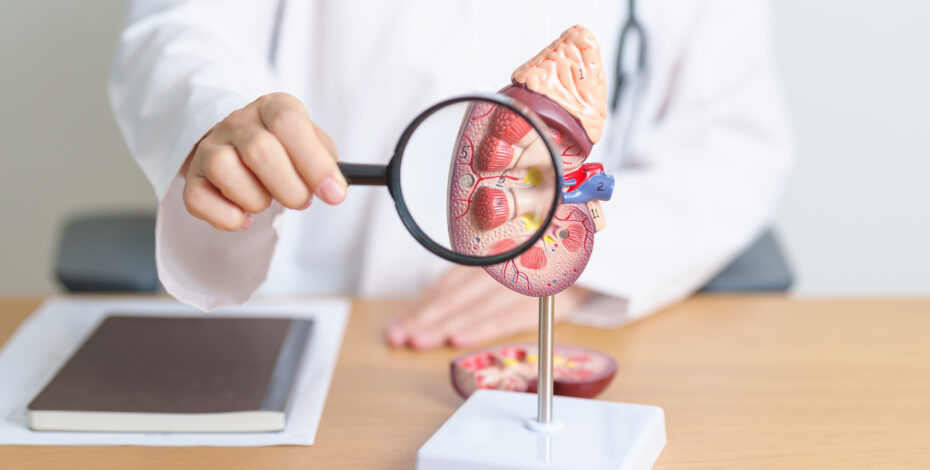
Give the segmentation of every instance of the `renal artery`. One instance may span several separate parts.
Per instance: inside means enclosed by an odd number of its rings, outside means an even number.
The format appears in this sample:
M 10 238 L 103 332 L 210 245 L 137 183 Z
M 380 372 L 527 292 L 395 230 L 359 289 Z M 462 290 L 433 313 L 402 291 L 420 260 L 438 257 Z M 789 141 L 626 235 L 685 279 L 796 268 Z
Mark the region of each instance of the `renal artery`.
M 602 163 L 585 163 L 576 169 L 568 173 L 564 177 L 565 191 L 563 195 L 563 203 L 583 203 L 594 200 L 609 200 L 612 194 L 614 182 L 613 177 L 604 173 L 604 169 Z

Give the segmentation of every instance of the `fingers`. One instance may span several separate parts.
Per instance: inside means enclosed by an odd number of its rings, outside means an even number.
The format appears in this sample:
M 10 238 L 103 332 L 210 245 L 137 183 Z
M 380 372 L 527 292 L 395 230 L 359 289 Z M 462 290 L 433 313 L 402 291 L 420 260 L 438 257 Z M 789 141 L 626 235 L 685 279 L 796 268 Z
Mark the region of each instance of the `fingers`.
M 247 213 L 240 207 L 226 199 L 217 188 L 212 185 L 205 177 L 195 174 L 190 174 L 187 179 L 184 190 L 183 198 L 188 211 L 194 216 L 208 222 L 219 230 L 234 231 L 245 230 L 251 225 L 252 221 L 251 215 Z
M 520 295 L 507 291 L 515 296 L 511 303 L 507 304 L 501 303 L 498 311 L 489 311 L 485 319 L 451 327 L 448 342 L 453 347 L 464 348 L 487 342 L 497 338 L 532 331 L 538 328 L 538 311 L 539 299 Z M 559 294 L 554 316 L 557 323 L 567 320 L 578 307 L 591 298 L 593 292 L 579 286 L 572 286 Z
M 501 286 L 479 269 L 458 267 L 450 270 L 438 280 L 410 307 L 389 320 L 385 328 L 385 337 L 392 347 L 406 346 L 419 350 L 432 349 L 446 344 L 460 348 L 468 347 L 502 337 L 535 330 L 538 320 L 538 299 L 517 294 Z M 572 286 L 561 294 L 555 316 L 557 323 L 566 318 L 580 305 L 590 298 L 592 292 L 577 286 Z
M 532 312 L 534 300 L 509 291 L 503 288 L 494 293 L 481 299 L 482 308 L 450 316 L 441 323 L 430 327 L 439 332 L 442 339 L 441 344 L 447 344 L 454 347 L 464 347 L 475 343 L 462 337 L 463 333 L 469 331 L 477 325 L 489 325 L 499 332 L 498 336 L 512 333 L 496 329 L 509 316 L 521 311 Z M 411 346 L 418 350 L 419 345 L 411 342 Z
M 336 163 L 335 146 L 327 134 L 318 129 L 309 119 L 303 107 L 295 97 L 285 94 L 273 94 L 259 99 L 259 109 L 261 120 L 265 128 L 277 138 L 289 154 L 294 167 L 308 188 L 315 194 L 329 204 L 339 204 L 345 197 L 347 184 Z
M 346 182 L 336 163 L 337 150 L 331 137 L 311 122 L 305 109 L 298 99 L 285 93 L 275 93 L 263 96 L 241 109 L 235 111 L 211 128 L 196 145 L 179 172 L 187 178 L 184 200 L 192 215 L 228 230 L 239 230 L 250 213 L 258 213 L 268 208 L 273 198 L 288 208 L 301 210 L 309 207 L 314 193 L 329 204 L 337 204 L 345 198 Z
M 259 213 L 266 209 L 271 203 L 271 196 L 256 176 L 245 165 L 234 147 L 230 145 L 211 145 L 207 144 L 201 149 L 205 156 L 200 160 L 202 167 L 199 172 L 215 187 L 221 192 L 224 197 L 249 213 Z
M 509 302 L 499 302 L 497 310 L 488 310 L 483 317 L 470 321 L 447 325 L 449 345 L 458 348 L 466 348 L 498 338 L 534 330 L 538 328 L 538 309 L 539 299 L 525 296 L 508 291 L 510 295 Z M 573 286 L 560 293 L 558 305 L 555 311 L 555 318 L 556 324 L 568 318 L 572 312 L 592 295 L 591 291 L 577 286 Z
M 497 304 L 493 310 L 488 312 L 488 316 L 479 321 L 470 322 L 459 327 L 450 333 L 448 341 L 452 346 L 461 348 L 468 347 L 502 337 L 533 330 L 537 328 L 538 317 L 537 312 L 538 299 L 520 296 L 508 298 L 508 301 Z
M 318 127 L 315 128 L 316 133 L 321 142 L 324 147 L 334 159 L 338 161 L 338 151 L 334 141 L 329 134 L 324 131 Z
M 441 302 L 448 293 L 454 292 L 456 287 L 462 284 L 472 277 L 475 268 L 457 266 L 450 269 L 432 284 L 410 305 L 388 320 L 385 329 L 385 337 L 389 345 L 393 347 L 401 347 L 407 343 L 412 323 L 419 321 L 419 316 L 428 315 L 431 306 Z
M 232 138 L 232 143 L 238 152 L 242 162 L 256 176 L 271 195 L 284 206 L 293 209 L 303 207 L 311 198 L 310 190 L 296 170 L 286 150 L 279 140 L 271 133 L 263 129 L 254 128 L 247 132 L 241 132 Z
M 408 310 L 404 316 L 406 323 L 413 326 L 433 323 L 445 316 L 459 304 L 471 300 L 484 290 L 494 285 L 481 281 L 486 276 L 480 268 L 456 266 L 450 270 L 432 285 L 426 291 Z
M 509 301 L 509 297 L 513 294 L 503 289 L 492 280 L 481 280 L 464 284 L 441 300 L 426 307 L 422 314 L 413 321 L 407 324 L 408 337 L 407 344 L 416 349 L 431 349 L 444 345 L 451 332 L 455 331 L 456 327 L 481 321 L 489 310 L 495 310 L 496 306 Z M 487 276 L 481 271 L 480 275 Z
M 420 350 L 432 349 L 451 342 L 456 345 L 472 344 L 485 338 L 484 330 L 473 332 L 477 325 L 485 325 L 487 331 L 496 332 L 496 337 L 534 326 L 536 299 L 523 296 L 512 292 L 500 285 L 479 268 L 455 267 L 439 279 L 407 309 L 390 320 L 385 328 L 386 341 L 393 347 L 407 346 Z M 505 329 L 499 328 L 514 316 L 518 310 L 530 312 L 528 322 L 517 324 Z

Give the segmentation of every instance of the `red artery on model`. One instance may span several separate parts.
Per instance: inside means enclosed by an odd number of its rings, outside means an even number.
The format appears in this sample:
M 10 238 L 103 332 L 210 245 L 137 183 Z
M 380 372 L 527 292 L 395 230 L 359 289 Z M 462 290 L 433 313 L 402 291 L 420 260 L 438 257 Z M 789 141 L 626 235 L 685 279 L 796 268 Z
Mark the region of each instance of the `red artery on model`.
M 565 194 L 576 190 L 586 181 L 596 174 L 605 172 L 602 164 L 596 162 L 594 163 L 586 163 L 574 170 L 568 173 L 563 176 L 566 186 L 564 189 Z

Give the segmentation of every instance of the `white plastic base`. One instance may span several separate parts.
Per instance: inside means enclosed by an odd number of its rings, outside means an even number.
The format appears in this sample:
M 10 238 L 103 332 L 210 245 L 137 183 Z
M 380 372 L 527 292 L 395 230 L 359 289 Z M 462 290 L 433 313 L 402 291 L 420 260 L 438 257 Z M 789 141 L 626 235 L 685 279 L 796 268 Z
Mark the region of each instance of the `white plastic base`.
M 417 456 L 417 470 L 456 470 L 591 469 L 650 470 L 666 444 L 664 413 L 660 407 L 554 396 L 553 413 L 562 423 L 561 428 L 552 432 L 532 431 L 525 424 L 536 415 L 537 398 L 535 394 L 488 390 L 479 390 L 472 395 L 455 413 L 419 450 Z

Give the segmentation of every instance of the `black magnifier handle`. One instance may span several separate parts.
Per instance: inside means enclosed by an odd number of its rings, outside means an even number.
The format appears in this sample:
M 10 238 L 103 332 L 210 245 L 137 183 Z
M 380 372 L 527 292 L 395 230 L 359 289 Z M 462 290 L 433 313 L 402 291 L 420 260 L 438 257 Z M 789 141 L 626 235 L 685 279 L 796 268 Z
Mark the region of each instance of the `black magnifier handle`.
M 388 182 L 388 165 L 374 164 L 364 164 L 341 162 L 336 163 L 349 185 L 387 186 Z

